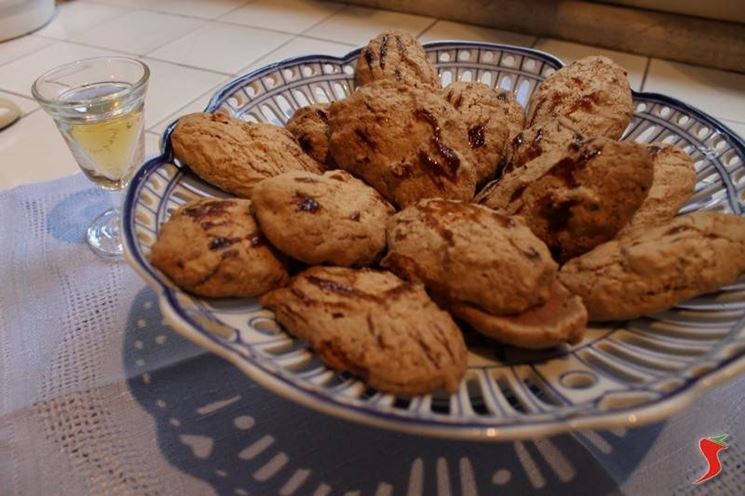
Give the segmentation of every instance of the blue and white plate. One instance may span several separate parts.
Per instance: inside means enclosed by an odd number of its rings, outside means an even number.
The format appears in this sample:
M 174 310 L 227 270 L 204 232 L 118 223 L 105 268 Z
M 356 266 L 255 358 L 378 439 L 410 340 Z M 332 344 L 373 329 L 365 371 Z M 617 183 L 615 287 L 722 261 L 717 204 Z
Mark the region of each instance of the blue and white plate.
M 533 352 L 503 347 L 471 334 L 466 337 L 470 348 L 467 373 L 458 392 L 451 396 L 437 394 L 406 399 L 378 393 L 354 377 L 329 370 L 306 344 L 285 333 L 255 299 L 213 300 L 194 297 L 179 290 L 149 263 L 148 256 L 160 226 L 175 208 L 194 198 L 226 195 L 202 181 L 173 161 L 169 142 L 171 126 L 163 136 L 164 154 L 147 162 L 135 176 L 126 196 L 123 223 L 127 261 L 159 294 L 161 311 L 169 325 L 182 335 L 230 361 L 258 383 L 276 393 L 315 409 L 350 420 L 411 433 L 463 439 L 504 440 L 548 435 L 573 429 L 628 427 L 661 419 L 678 411 L 704 390 L 745 371 L 745 279 L 716 293 L 689 300 L 668 311 L 625 322 L 590 326 L 582 343 L 553 351 Z M 745 143 L 731 131 L 707 114 L 672 98 L 656 94 L 634 92 L 635 115 L 623 138 L 642 142 L 662 142 L 680 145 L 694 160 L 698 179 L 696 191 L 682 211 L 715 210 L 742 214 L 745 207 Z M 343 57 L 304 56 L 268 66 L 231 81 L 211 99 L 207 111 L 220 110 L 241 119 L 283 125 L 298 107 L 345 98 L 354 88 L 353 72 L 359 49 Z M 486 43 L 438 42 L 426 45 L 427 53 L 438 69 L 443 85 L 456 80 L 474 80 L 513 91 L 524 106 L 538 83 L 563 65 L 557 58 L 535 50 Z

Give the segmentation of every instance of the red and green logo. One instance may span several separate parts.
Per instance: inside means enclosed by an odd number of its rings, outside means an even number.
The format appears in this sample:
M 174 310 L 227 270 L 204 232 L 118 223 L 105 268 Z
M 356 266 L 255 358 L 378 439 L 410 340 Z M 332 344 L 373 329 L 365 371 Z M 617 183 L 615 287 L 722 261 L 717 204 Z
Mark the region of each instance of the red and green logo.
M 697 479 L 693 484 L 700 484 L 710 480 L 717 476 L 722 470 L 722 466 L 719 458 L 719 454 L 722 450 L 726 450 L 727 446 L 724 441 L 727 437 L 726 433 L 708 438 L 701 438 L 699 441 L 699 449 L 702 455 L 705 459 L 708 465 L 706 472 Z

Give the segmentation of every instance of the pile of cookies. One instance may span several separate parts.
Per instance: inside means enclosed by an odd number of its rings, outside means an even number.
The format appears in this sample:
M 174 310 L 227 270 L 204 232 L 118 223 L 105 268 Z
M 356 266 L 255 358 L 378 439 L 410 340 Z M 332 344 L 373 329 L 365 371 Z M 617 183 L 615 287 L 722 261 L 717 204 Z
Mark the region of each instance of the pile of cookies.
M 455 82 L 442 89 L 437 72 L 419 43 L 407 33 L 386 31 L 361 50 L 356 69 L 357 89 L 345 100 L 299 108 L 284 128 L 240 121 L 219 113 L 182 116 L 171 137 L 174 155 L 200 177 L 236 197 L 231 199 L 198 199 L 179 208 L 163 226 L 151 253 L 151 262 L 184 290 L 207 297 L 260 297 L 288 332 L 306 341 L 330 367 L 355 373 L 381 392 L 406 395 L 456 390 L 465 372 L 467 349 L 460 328 L 471 328 L 501 344 L 530 348 L 545 348 L 581 341 L 588 320 L 619 320 L 659 312 L 683 300 L 732 283 L 745 269 L 745 217 L 709 212 L 674 217 L 692 193 L 697 178 L 690 158 L 675 146 L 618 141 L 633 116 L 633 102 L 625 71 L 606 57 L 586 57 L 554 73 L 537 86 L 526 113 L 512 93 L 475 82 Z

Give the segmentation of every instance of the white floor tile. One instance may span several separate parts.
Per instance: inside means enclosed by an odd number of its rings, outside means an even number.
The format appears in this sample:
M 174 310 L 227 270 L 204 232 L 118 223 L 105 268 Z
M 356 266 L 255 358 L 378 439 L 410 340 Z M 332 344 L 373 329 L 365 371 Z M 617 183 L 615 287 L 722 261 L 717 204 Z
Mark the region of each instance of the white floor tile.
M 531 46 L 537 37 L 513 32 L 441 20 L 431 27 L 420 37 L 420 41 L 424 42 L 440 40 L 458 40 L 483 41 L 508 44 L 522 46 Z
M 149 131 L 161 135 L 170 124 L 182 116 L 190 113 L 203 112 L 205 109 L 211 98 L 228 80 L 226 79 L 225 81 L 217 85 L 209 90 L 192 102 L 180 108 L 161 121 L 150 128 Z
M 22 115 L 27 115 L 32 112 L 38 109 L 39 106 L 34 99 L 22 97 L 5 92 L 0 91 L 0 98 L 8 100 L 16 104 L 20 109 Z
M 145 8 L 140 5 L 145 2 L 142 0 L 85 0 L 95 3 L 111 5 L 134 9 Z
M 399 29 L 407 31 L 417 36 L 435 20 L 427 17 L 381 10 L 376 10 L 353 6 L 348 6 L 338 12 L 319 24 L 304 33 L 306 35 L 334 41 L 349 43 L 357 46 L 366 44 L 372 38 L 382 31 L 393 29 Z
M 145 123 L 146 129 L 161 121 L 183 106 L 185 102 L 189 102 L 195 99 L 224 80 L 225 77 L 214 73 L 149 59 L 144 59 L 151 71 L 151 76 L 145 103 Z
M 41 110 L 35 112 L 24 118 L 12 126 L 0 132 L 0 190 L 31 182 L 51 180 L 79 172 L 79 168 L 68 147 L 50 116 Z
M 145 134 L 145 145 L 146 159 L 152 158 L 160 154 L 160 135 L 155 133 L 147 132 Z
M 723 124 L 728 127 L 740 136 L 745 141 L 745 123 L 726 120 L 722 119 Z
M 2 42 L 0 42 L 0 65 L 10 62 L 23 56 L 39 50 L 51 44 L 51 41 L 28 35 L 22 37 Z
M 626 69 L 629 81 L 633 89 L 640 91 L 647 62 L 647 57 L 636 55 L 585 45 L 558 40 L 550 39 L 540 39 L 536 44 L 534 48 L 547 52 L 561 59 L 564 63 L 568 64 L 578 59 L 593 55 L 599 55 L 608 57 Z
M 679 99 L 686 103 L 693 105 L 714 116 L 736 121 L 745 121 L 745 74 L 741 74 L 652 59 L 644 88 L 645 91 L 655 92 L 665 94 Z
M 290 39 L 292 35 L 223 23 L 211 22 L 205 26 L 154 51 L 148 56 L 155 58 L 226 73 L 235 73 L 276 48 Z
M 66 39 L 75 34 L 94 27 L 106 22 L 129 11 L 120 7 L 81 1 L 67 2 L 58 4 L 55 17 L 44 27 L 33 34 L 52 38 Z
M 93 0 L 93 1 L 132 8 L 150 10 L 208 19 L 215 19 L 233 10 L 246 3 L 251 0 Z
M 196 29 L 202 21 L 192 18 L 140 10 L 129 13 L 72 36 L 71 40 L 90 45 L 124 52 L 137 55 L 144 55 Z
M 323 2 L 312 0 L 256 0 L 222 17 L 221 20 L 228 22 L 233 22 L 249 26 L 261 27 L 294 33 L 300 33 L 342 8 L 343 5 L 331 2 Z
M 319 54 L 337 56 L 342 56 L 354 49 L 354 45 L 338 43 L 302 37 L 298 37 L 256 62 L 247 70 L 251 70 L 276 62 L 289 58 L 315 54 Z
M 0 67 L 0 89 L 8 90 L 20 94 L 31 97 L 31 84 L 43 73 L 57 66 L 80 59 L 113 55 L 110 51 L 63 42 L 55 42 L 47 47 L 21 58 Z

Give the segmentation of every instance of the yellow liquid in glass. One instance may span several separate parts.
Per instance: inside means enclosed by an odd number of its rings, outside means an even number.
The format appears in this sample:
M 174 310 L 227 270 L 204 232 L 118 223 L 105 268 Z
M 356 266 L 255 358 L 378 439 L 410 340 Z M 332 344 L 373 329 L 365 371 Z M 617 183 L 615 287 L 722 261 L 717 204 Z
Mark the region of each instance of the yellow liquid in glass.
M 121 109 L 121 102 L 113 100 L 79 107 L 79 115 L 56 122 L 83 172 L 92 180 L 106 189 L 118 190 L 126 186 L 137 167 L 141 163 L 144 156 L 143 126 L 143 108 L 141 104 L 129 109 Z M 121 85 L 96 86 L 95 91 L 87 87 L 85 97 L 102 96 L 113 93 L 121 89 Z M 79 90 L 74 96 L 80 98 Z
M 73 124 L 69 125 L 69 134 L 81 151 L 85 153 L 87 161 L 93 164 L 95 173 L 110 180 L 117 180 L 125 177 L 132 166 L 134 148 L 140 138 L 142 126 L 142 110 L 117 117 L 107 121 Z

